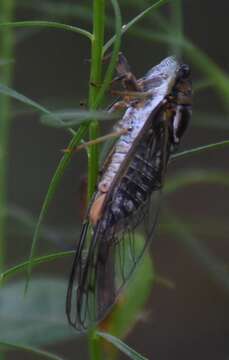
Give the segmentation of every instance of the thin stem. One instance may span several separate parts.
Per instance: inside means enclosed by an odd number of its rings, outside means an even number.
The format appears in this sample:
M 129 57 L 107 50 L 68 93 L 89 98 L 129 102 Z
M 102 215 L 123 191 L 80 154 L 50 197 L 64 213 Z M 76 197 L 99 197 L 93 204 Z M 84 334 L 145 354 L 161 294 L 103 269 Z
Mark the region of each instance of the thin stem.
M 96 110 L 96 107 L 100 104 L 96 104 L 96 98 L 99 91 L 99 86 L 101 85 L 102 69 L 102 54 L 104 39 L 105 10 L 105 0 L 93 0 L 93 35 L 91 51 L 91 68 L 90 79 L 89 100 L 89 104 L 90 110 Z M 98 172 L 99 157 L 98 154 L 98 145 L 97 144 L 90 146 L 88 153 L 89 155 L 88 160 L 89 164 L 88 183 L 88 198 L 90 199 L 94 191 Z M 91 124 L 89 130 L 89 134 L 90 140 L 96 139 L 99 135 L 99 128 L 98 124 L 95 119 Z
M 89 349 L 90 359 L 93 360 L 101 360 L 102 358 L 102 353 L 101 344 L 101 340 L 97 334 L 96 329 L 93 329 L 89 331 Z
M 212 150 L 224 148 L 229 146 L 229 140 L 225 140 L 220 142 L 214 143 L 207 145 L 202 146 L 188 150 L 183 151 L 173 155 L 171 158 L 171 161 L 193 155 L 198 154 L 202 152 Z
M 92 34 L 86 30 L 85 30 L 81 28 L 61 23 L 49 21 L 39 21 L 33 20 L 35 21 L 28 21 L 8 22 L 4 22 L 0 23 L 0 27 L 7 28 L 33 28 L 31 27 L 40 28 L 38 27 L 45 28 L 52 28 L 70 31 L 86 36 L 88 39 L 92 40 Z M 8 2 L 10 3 L 12 0 Z
M 7 190 L 6 181 L 7 172 L 8 154 L 9 131 L 10 129 L 10 97 L 1 94 L 0 99 L 0 167 L 0 213 L 2 213 L 6 207 L 6 194 Z M 13 36 L 11 28 L 7 28 L 2 31 L 0 38 L 0 57 L 5 60 L 9 60 L 12 58 L 13 44 Z M 5 216 L 0 216 L 0 271 L 2 271 L 4 267 L 5 258 L 6 254 L 5 243 Z M 12 20 L 14 3 L 13 0 L 2 0 L 0 6 L 1 21 L 8 21 Z M 12 64 L 11 62 L 1 68 L 0 79 L 1 83 L 5 85 L 9 85 L 11 81 L 12 75 Z
M 89 106 L 90 110 L 95 110 L 101 104 L 96 104 L 96 99 L 98 94 L 102 79 L 102 55 L 104 39 L 105 15 L 105 0 L 93 0 L 93 35 L 91 49 L 91 70 L 90 77 L 89 100 Z M 90 199 L 95 189 L 96 182 L 98 171 L 99 165 L 99 161 L 98 144 L 94 144 L 89 147 L 88 154 L 88 199 Z M 96 330 L 92 329 L 89 333 L 88 337 L 90 356 L 90 360 L 101 360 L 101 348 L 100 341 L 96 334 Z M 95 140 L 99 135 L 99 126 L 97 121 L 93 120 L 89 128 L 89 135 L 90 141 Z
M 2 94 L 0 97 L 0 273 L 4 269 L 6 253 L 5 238 L 5 225 L 6 217 L 2 216 L 6 207 L 7 195 L 7 182 L 8 148 L 9 139 L 10 121 L 10 103 L 11 101 L 9 97 Z M 11 29 L 5 28 L 1 34 L 0 39 L 0 57 L 4 60 L 11 60 L 12 56 L 13 48 L 13 35 Z M 14 0 L 2 0 L 0 4 L 0 21 L 8 21 L 12 20 L 14 4 Z M 5 85 L 10 85 L 12 76 L 12 71 L 13 65 L 11 61 L 7 65 L 3 66 L 0 75 L 0 81 Z M 5 356 L 3 349 L 0 353 L 0 360 L 4 360 Z

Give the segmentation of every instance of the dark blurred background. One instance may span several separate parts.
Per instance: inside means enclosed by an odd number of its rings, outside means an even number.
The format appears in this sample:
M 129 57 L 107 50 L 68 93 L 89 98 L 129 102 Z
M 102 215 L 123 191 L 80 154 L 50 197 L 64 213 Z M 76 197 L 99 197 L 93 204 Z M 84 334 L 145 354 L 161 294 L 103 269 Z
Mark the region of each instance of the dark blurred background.
M 176 176 L 195 173 L 221 174 L 225 181 L 225 185 L 212 181 L 197 181 L 173 193 L 164 196 L 158 232 L 151 249 L 157 273 L 173 282 L 176 288 L 170 289 L 159 284 L 155 285 L 147 305 L 147 316 L 136 325 L 125 341 L 139 352 L 150 359 L 164 360 L 171 359 L 225 360 L 229 358 L 229 343 L 228 304 L 229 282 L 227 275 L 229 255 L 228 234 L 228 213 L 229 209 L 227 180 L 228 172 L 228 153 L 225 148 L 178 160 L 169 167 L 166 182 L 176 181 Z M 32 235 L 32 227 L 26 228 L 17 219 L 17 215 L 36 221 L 51 178 L 61 156 L 61 151 L 71 138 L 66 131 L 46 127 L 40 123 L 40 115 L 17 102 L 13 102 L 14 115 L 10 136 L 8 184 L 9 202 L 16 216 L 8 219 L 7 252 L 7 265 L 10 266 L 25 259 L 29 253 Z M 90 58 L 89 42 L 79 35 L 58 30 L 18 29 L 15 33 L 13 88 L 50 109 L 78 108 L 80 101 L 87 99 L 90 63 L 86 60 Z M 80 202 L 81 182 L 86 173 L 86 153 L 82 152 L 75 155 L 62 181 L 45 221 L 47 232 L 39 242 L 38 254 L 70 248 L 76 239 L 74 235 L 80 224 Z M 229 55 L 227 41 L 229 4 L 226 0 L 219 2 L 185 0 L 182 5 L 184 34 L 200 49 L 205 52 L 223 71 L 228 72 Z M 193 121 L 182 144 L 182 150 L 223 140 L 228 138 L 228 117 L 225 104 L 213 86 L 198 91 L 194 94 Z M 123 37 L 122 50 L 128 58 L 134 73 L 139 77 L 171 52 L 167 45 L 148 41 L 130 32 Z M 90 19 L 74 16 L 50 15 L 45 7 L 49 2 L 39 0 L 32 5 L 25 1 L 16 7 L 16 20 L 47 19 L 69 23 L 91 29 Z M 65 342 L 59 341 L 46 347 L 51 351 L 61 354 L 67 359 L 87 359 L 86 338 L 80 337 Z M 68 278 L 71 261 L 69 257 L 63 260 L 43 265 L 34 271 L 34 276 L 43 275 Z M 190 236 L 166 232 L 167 219 L 165 209 L 169 209 L 179 222 L 187 224 L 191 230 Z M 124 24 L 139 12 L 141 6 L 120 1 Z M 184 60 L 191 65 L 195 85 L 206 77 L 184 52 Z M 8 359 L 34 359 L 31 354 L 11 352 L 4 356 Z M 153 29 L 153 16 L 149 15 L 139 26 Z M 165 19 L 171 15 L 171 8 L 166 5 L 162 11 Z M 90 2 L 68 0 L 68 3 L 91 6 Z M 109 26 L 106 34 L 107 40 L 113 33 Z M 201 125 L 201 113 L 206 125 Z M 225 125 L 217 127 L 217 121 Z M 103 131 L 110 131 L 107 125 Z

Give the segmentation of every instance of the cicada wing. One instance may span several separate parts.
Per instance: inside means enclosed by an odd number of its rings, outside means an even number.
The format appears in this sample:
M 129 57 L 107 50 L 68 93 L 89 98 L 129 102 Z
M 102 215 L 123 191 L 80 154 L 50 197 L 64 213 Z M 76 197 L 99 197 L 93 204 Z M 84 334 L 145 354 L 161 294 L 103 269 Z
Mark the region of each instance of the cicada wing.
M 87 220 L 83 225 L 81 232 L 79 244 L 77 246 L 76 251 L 73 262 L 71 272 L 69 279 L 66 301 L 66 312 L 69 322 L 72 326 L 77 327 L 78 320 L 77 317 L 77 305 L 78 285 L 82 276 L 85 266 L 85 261 L 88 255 L 88 251 L 86 242 L 89 225 L 89 223 Z
M 161 192 L 159 190 L 153 192 L 145 204 L 144 204 L 131 216 L 124 220 L 122 225 L 119 224 L 118 228 L 113 230 L 113 234 L 109 233 L 110 243 L 109 250 L 106 254 L 106 260 L 102 274 L 101 281 L 98 277 L 98 288 L 100 304 L 100 312 L 99 317 L 102 319 L 109 309 L 116 300 L 138 265 L 147 247 L 150 243 L 154 235 L 159 211 Z M 110 289 L 110 294 L 111 298 L 107 298 L 106 292 Z M 103 286 L 109 283 L 110 287 Z M 113 279 L 110 282 L 108 279 Z M 105 301 L 108 299 L 109 302 Z
M 104 318 L 112 306 L 116 301 L 121 291 L 126 284 L 136 268 L 153 236 L 159 209 L 159 205 L 160 191 L 156 191 L 151 196 L 149 200 L 137 212 L 127 219 L 112 228 L 107 229 L 104 233 L 101 222 L 94 231 L 93 235 L 88 249 L 86 236 L 90 225 L 86 223 L 82 232 L 82 236 L 74 261 L 68 289 L 66 310 L 70 324 L 80 331 L 84 331 Z
M 117 299 L 122 289 L 127 282 L 143 255 L 146 248 L 153 236 L 159 209 L 161 189 L 170 152 L 170 144 L 167 128 L 162 126 L 156 129 L 153 124 L 152 129 L 145 132 L 132 154 L 132 158 L 126 165 L 125 170 L 117 179 L 106 200 L 106 204 L 103 215 L 94 228 L 91 236 L 90 231 L 90 226 L 87 221 L 84 225 L 74 262 L 69 285 L 66 310 L 70 324 L 82 331 L 104 318 Z M 158 122 L 163 114 L 162 111 L 157 117 Z

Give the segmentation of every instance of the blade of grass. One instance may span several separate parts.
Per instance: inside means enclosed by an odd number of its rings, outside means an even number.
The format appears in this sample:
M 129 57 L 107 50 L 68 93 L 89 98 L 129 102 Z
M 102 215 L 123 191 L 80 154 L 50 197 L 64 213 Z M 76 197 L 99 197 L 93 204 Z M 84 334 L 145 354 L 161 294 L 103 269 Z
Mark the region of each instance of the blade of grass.
M 125 25 L 122 26 L 122 35 L 134 25 L 141 20 L 148 14 L 153 10 L 156 9 L 170 1 L 171 0 L 159 0 L 149 7 L 143 11 L 134 18 L 129 22 Z M 115 34 L 104 46 L 103 49 L 103 53 L 105 53 L 113 44 L 115 40 L 116 36 Z
M 153 23 L 153 24 L 158 26 L 160 30 L 167 30 L 168 26 L 168 20 L 164 17 L 162 15 L 159 10 L 153 12 L 149 20 Z M 125 0 L 125 3 L 129 6 L 135 7 L 141 11 L 143 7 L 147 7 L 149 2 L 147 0 L 143 1 L 145 0 L 139 2 L 139 0 Z
M 72 250 L 70 251 L 66 251 L 58 252 L 34 258 L 33 261 L 33 266 L 35 266 L 48 262 L 54 261 L 67 256 L 73 255 L 76 252 Z M 26 270 L 29 264 L 29 260 L 22 262 L 6 270 L 0 274 L 0 282 L 2 282 L 11 277 Z
M 61 127 L 62 124 L 62 120 L 56 116 L 58 115 L 53 113 L 43 106 L 29 98 L 9 87 L 5 85 L 1 84 L 0 85 L 0 93 L 4 95 L 8 96 L 17 100 L 41 112 L 42 113 L 51 117 L 58 123 L 59 123 Z M 75 134 L 75 132 L 73 129 L 69 129 L 70 133 Z
M 60 357 L 49 352 L 42 350 L 29 346 L 25 345 L 21 345 L 12 343 L 4 342 L 0 341 L 0 347 L 12 349 L 10 350 L 21 350 L 27 352 L 32 353 L 36 355 L 40 355 L 40 356 L 48 359 L 57 360 L 62 360 L 64 359 Z
M 33 236 L 31 248 L 28 264 L 27 279 L 25 287 L 25 292 L 27 291 L 31 274 L 35 249 L 40 233 L 41 225 L 46 214 L 48 210 L 50 204 L 61 180 L 65 170 L 70 162 L 72 156 L 72 152 L 64 154 L 61 159 L 49 185 L 48 190 L 43 203 L 42 206 Z M 69 149 L 78 145 L 85 134 L 87 130 L 88 126 L 82 125 L 74 136 L 70 142 L 68 146 Z
M 55 112 L 54 113 L 53 111 L 51 115 L 45 115 L 41 117 L 41 120 L 42 124 L 53 127 L 58 128 L 67 128 L 80 125 L 85 122 L 89 122 L 92 118 L 96 118 L 95 117 L 99 119 L 98 121 L 110 120 L 117 119 L 117 114 L 113 114 L 106 111 L 98 111 L 92 110 L 94 111 L 80 110 L 74 110 L 66 109 L 68 110 L 63 110 Z
M 171 157 L 171 161 L 172 161 L 183 158 L 189 156 L 195 155 L 200 153 L 203 152 L 211 150 L 217 150 L 225 148 L 229 146 L 229 140 L 225 140 L 220 142 L 214 143 L 207 145 L 202 146 L 188 150 L 175 154 Z
M 102 332 L 97 332 L 98 335 L 104 339 L 112 344 L 131 359 L 134 360 L 147 360 L 147 358 L 142 356 L 119 339 L 109 334 Z
M 86 37 L 90 40 L 92 41 L 92 34 L 88 31 L 78 27 L 69 25 L 62 23 L 47 21 L 39 21 L 35 20 L 33 21 L 22 21 L 10 22 L 0 23 L 0 28 L 10 27 L 13 28 L 30 28 L 34 27 L 39 28 L 37 27 L 44 28 L 52 28 L 61 30 L 70 31 L 76 33 L 77 33 Z

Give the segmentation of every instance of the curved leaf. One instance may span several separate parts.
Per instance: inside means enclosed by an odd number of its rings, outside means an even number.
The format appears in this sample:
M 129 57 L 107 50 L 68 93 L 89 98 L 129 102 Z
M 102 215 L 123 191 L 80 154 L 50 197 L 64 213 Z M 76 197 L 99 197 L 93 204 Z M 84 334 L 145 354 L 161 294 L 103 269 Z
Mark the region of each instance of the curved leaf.
M 61 119 L 57 117 L 58 116 L 54 114 L 46 108 L 33 100 L 27 97 L 11 88 L 5 85 L 1 84 L 0 85 L 0 93 L 4 95 L 9 96 L 29 106 L 30 106 L 44 114 L 53 118 L 54 119 L 55 118 L 56 123 L 60 123 L 61 125 Z M 75 134 L 75 131 L 71 130 L 69 131 L 73 134 Z
M 199 154 L 199 153 L 211 150 L 216 150 L 224 148 L 229 146 L 229 140 L 225 140 L 220 142 L 214 143 L 207 145 L 202 146 L 188 150 L 175 154 L 171 157 L 171 161 L 193 155 Z
M 66 251 L 58 252 L 42 256 L 34 258 L 33 261 L 33 266 L 35 266 L 44 263 L 56 260 L 60 258 L 62 258 L 66 256 L 72 255 L 76 252 L 72 250 L 73 251 Z M 29 261 L 24 261 L 6 270 L 0 274 L 0 281 L 3 281 L 12 276 L 20 272 L 26 271 L 28 264 L 29 266 Z
M 59 163 L 50 183 L 44 200 L 42 206 L 36 226 L 33 237 L 30 253 L 28 264 L 28 271 L 27 280 L 25 288 L 25 293 L 28 287 L 29 281 L 31 275 L 33 260 L 36 244 L 40 234 L 42 222 L 48 210 L 51 201 L 54 195 L 61 180 L 65 170 L 70 162 L 72 155 L 72 151 L 65 153 L 62 157 Z M 81 125 L 81 126 L 75 135 L 70 142 L 68 148 L 71 149 L 78 145 L 81 140 L 86 132 L 88 127 L 87 125 Z
M 98 335 L 103 338 L 107 341 L 111 343 L 117 348 L 131 359 L 134 360 L 148 360 L 146 359 L 148 358 L 144 357 L 131 348 L 126 344 L 119 339 L 109 334 L 102 332 L 97 332 L 97 336 Z
M 65 110 L 61 110 L 56 112 L 52 112 L 52 114 L 42 116 L 41 118 L 41 122 L 45 125 L 58 128 L 67 128 L 77 126 L 85 122 L 88 122 L 95 118 L 99 121 L 110 120 L 117 119 L 117 114 L 112 114 L 106 111 L 97 111 L 71 109 L 67 109 Z
M 8 27 L 17 28 L 30 28 L 35 27 L 48 28 L 52 28 L 70 31 L 76 33 L 83 35 L 92 40 L 92 34 L 86 30 L 85 30 L 81 28 L 61 23 L 48 21 L 38 21 L 34 20 L 36 21 L 20 21 L 12 22 L 0 23 L 0 28 Z
M 123 25 L 122 30 L 122 35 L 134 25 L 141 20 L 152 10 L 156 9 L 168 2 L 170 0 L 159 0 L 152 5 L 150 6 L 139 14 L 129 22 L 125 25 Z M 115 34 L 104 46 L 103 49 L 103 53 L 105 53 L 113 44 L 115 40 L 116 36 Z
M 28 346 L 22 345 L 6 342 L 0 341 L 0 347 L 8 348 L 14 350 L 20 350 L 32 353 L 38 355 L 39 355 L 44 358 L 55 360 L 62 360 L 64 359 L 60 357 L 49 352 L 43 350 Z

